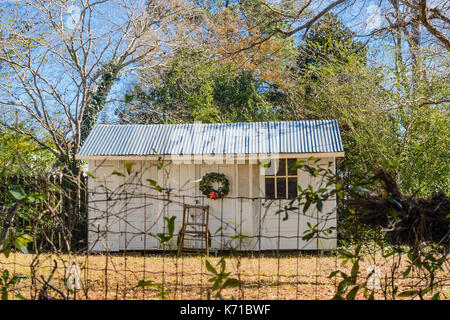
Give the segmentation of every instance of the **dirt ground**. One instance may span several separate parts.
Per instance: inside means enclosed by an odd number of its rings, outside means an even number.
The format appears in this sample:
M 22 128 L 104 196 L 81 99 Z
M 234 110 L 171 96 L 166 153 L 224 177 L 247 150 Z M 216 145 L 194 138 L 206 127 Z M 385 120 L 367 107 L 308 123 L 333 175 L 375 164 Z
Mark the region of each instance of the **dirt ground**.
M 12 253 L 9 258 L 0 257 L 0 271 L 6 269 L 12 274 L 28 276 L 23 281 L 9 288 L 9 298 L 17 298 L 17 293 L 28 299 L 37 299 L 39 295 L 59 299 L 66 297 L 73 299 L 161 299 L 164 295 L 164 299 L 216 299 L 216 292 L 212 292 L 212 282 L 207 281 L 214 276 L 205 266 L 206 258 L 217 270 L 220 257 L 186 256 L 177 258 L 174 254 L 143 255 L 139 253 L 132 253 L 112 255 L 81 255 L 75 256 L 50 254 L 42 254 L 38 256 L 32 254 Z M 230 273 L 228 277 L 240 279 L 242 284 L 240 287 L 224 289 L 222 293 L 223 298 L 246 299 L 287 299 L 291 300 L 318 299 L 331 299 L 336 292 L 337 285 L 342 279 L 339 275 L 329 278 L 331 272 L 338 269 L 350 275 L 351 263 L 341 266 L 342 260 L 332 255 L 295 253 L 279 255 L 254 254 L 237 257 L 227 257 L 225 272 Z M 380 268 L 381 288 L 375 291 L 375 299 L 391 299 L 391 270 L 394 260 L 382 259 L 373 256 L 365 259 L 360 268 L 359 283 L 365 283 L 371 265 L 376 265 Z M 422 275 L 412 272 L 404 279 L 401 274 L 406 266 L 402 263 L 401 271 L 395 275 L 395 284 L 399 286 L 399 292 L 416 288 Z M 74 263 L 78 264 L 81 272 L 81 289 L 70 293 L 66 287 L 67 268 Z M 450 299 L 450 282 L 448 273 L 441 273 L 437 279 L 442 282 L 441 299 Z M 151 285 L 143 287 L 138 285 L 141 280 L 151 281 Z M 360 299 L 366 298 L 362 289 L 356 297 Z M 56 263 L 56 269 L 50 281 L 48 279 Z M 47 281 L 48 285 L 46 290 L 39 292 Z

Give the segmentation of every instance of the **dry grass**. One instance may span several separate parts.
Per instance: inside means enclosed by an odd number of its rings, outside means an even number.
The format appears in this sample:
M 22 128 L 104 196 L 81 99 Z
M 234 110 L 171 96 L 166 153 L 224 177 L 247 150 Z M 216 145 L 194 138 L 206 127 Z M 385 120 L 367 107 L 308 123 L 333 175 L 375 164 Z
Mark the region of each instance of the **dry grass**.
M 15 287 L 27 298 L 38 298 L 38 290 L 32 284 L 31 278 L 32 273 L 39 281 L 37 287 L 42 288 L 42 277 L 47 279 L 56 262 L 58 266 L 50 284 L 72 298 L 74 298 L 74 293 L 69 293 L 65 285 L 65 269 L 75 261 L 82 270 L 82 289 L 76 293 L 76 299 L 161 299 L 161 294 L 156 286 L 144 287 L 137 287 L 139 280 L 150 280 L 157 284 L 163 284 L 167 299 L 206 299 L 216 297 L 210 292 L 211 284 L 208 280 L 213 276 L 205 267 L 205 257 L 199 256 L 177 258 L 173 255 L 159 255 L 123 254 L 112 256 L 102 255 L 78 256 L 41 254 L 37 256 L 31 254 L 13 253 L 8 259 L 0 256 L 0 270 L 5 268 L 14 274 L 25 274 L 27 278 Z M 338 268 L 349 274 L 351 265 L 341 266 L 341 261 L 335 257 L 299 253 L 279 256 L 257 255 L 227 258 L 227 272 L 231 272 L 231 277 L 240 278 L 243 284 L 241 288 L 224 289 L 223 294 L 226 298 L 248 299 L 331 299 L 336 291 L 336 286 L 340 279 L 338 277 L 328 278 L 329 274 Z M 382 277 L 389 276 L 393 261 L 371 257 L 365 260 L 361 267 L 361 281 L 365 280 L 367 267 L 374 262 L 381 268 Z M 401 290 L 414 287 L 417 275 L 413 273 L 406 279 L 400 279 L 396 281 Z M 441 274 L 445 281 L 441 298 L 449 299 L 449 287 L 448 274 Z M 376 299 L 385 299 L 385 293 L 381 290 L 377 290 Z M 54 289 L 48 289 L 53 298 L 62 298 Z M 214 265 L 220 260 L 216 256 L 207 259 Z M 364 298 L 362 290 L 357 298 Z M 395 278 L 401 278 L 399 273 Z

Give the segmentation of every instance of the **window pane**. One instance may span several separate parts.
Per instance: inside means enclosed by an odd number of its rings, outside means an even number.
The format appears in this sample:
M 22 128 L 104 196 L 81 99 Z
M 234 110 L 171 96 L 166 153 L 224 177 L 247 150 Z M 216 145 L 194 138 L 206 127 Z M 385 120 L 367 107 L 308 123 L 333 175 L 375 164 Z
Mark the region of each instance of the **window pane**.
M 297 170 L 295 169 L 296 170 L 289 169 L 296 163 L 297 159 L 288 159 L 288 175 L 297 175 Z
M 274 178 L 265 178 L 265 190 L 266 198 L 269 199 L 274 199 L 275 197 L 275 191 L 274 182 Z
M 264 171 L 266 176 L 273 176 L 275 171 L 273 167 L 274 165 L 274 161 L 263 161 L 262 164 L 265 169 L 265 171 Z
M 281 199 L 285 199 L 286 197 L 286 179 L 284 178 L 277 178 L 277 198 Z
M 289 199 L 293 199 L 297 197 L 297 178 L 288 178 L 288 197 Z
M 285 176 L 286 174 L 286 159 L 278 159 L 278 168 L 277 175 L 280 176 Z

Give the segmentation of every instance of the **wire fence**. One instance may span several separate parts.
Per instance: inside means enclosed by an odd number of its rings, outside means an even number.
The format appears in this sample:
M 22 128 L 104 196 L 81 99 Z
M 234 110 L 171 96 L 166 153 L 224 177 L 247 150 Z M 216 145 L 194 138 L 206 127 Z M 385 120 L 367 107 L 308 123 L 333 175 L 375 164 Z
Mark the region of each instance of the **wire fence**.
M 430 290 L 428 268 L 411 265 L 407 249 L 379 243 L 379 239 L 369 233 L 361 244 L 343 242 L 338 236 L 338 226 L 336 198 L 329 198 L 322 206 L 322 211 L 312 207 L 305 211 L 289 199 L 267 199 L 263 197 L 225 197 L 216 201 L 202 195 L 172 194 L 169 189 L 130 180 L 113 188 L 99 182 L 85 189 L 87 193 L 76 197 L 79 220 L 70 231 L 66 226 L 68 212 L 64 202 L 65 193 L 62 180 L 54 177 L 49 180 L 55 188 L 46 187 L 46 195 L 43 201 L 29 203 L 26 208 L 29 220 L 18 217 L 16 224 L 31 234 L 33 239 L 28 252 L 13 246 L 9 255 L 0 256 L 0 269 L 2 276 L 3 299 L 148 299 L 332 299 L 347 285 L 346 297 L 361 299 L 391 299 L 412 297 L 404 292 L 423 291 L 422 297 L 434 297 L 438 291 L 440 299 L 449 299 L 449 261 L 446 255 L 433 273 L 433 285 Z M 208 207 L 209 221 L 208 225 L 209 255 L 179 252 L 179 243 L 185 219 L 184 212 L 186 206 Z M 207 241 L 200 239 L 185 241 L 185 246 L 198 249 L 204 249 Z M 203 221 L 205 212 L 199 209 L 187 214 L 195 221 Z M 68 233 L 85 235 L 76 239 L 68 239 Z

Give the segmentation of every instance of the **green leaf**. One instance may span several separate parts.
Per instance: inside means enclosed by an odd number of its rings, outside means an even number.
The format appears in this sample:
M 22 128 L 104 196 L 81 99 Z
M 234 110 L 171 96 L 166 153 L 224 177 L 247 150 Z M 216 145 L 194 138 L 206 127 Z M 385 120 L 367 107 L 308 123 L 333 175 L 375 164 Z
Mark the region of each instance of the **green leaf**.
M 352 258 L 354 257 L 353 253 L 350 252 L 350 251 L 343 249 L 339 249 L 338 251 L 340 255 L 346 258 Z
M 348 278 L 343 280 L 338 284 L 338 288 L 337 293 L 341 295 L 343 294 L 348 286 L 351 285 L 351 282 Z
M 438 291 L 437 293 L 433 295 L 432 300 L 440 300 L 440 294 Z
M 22 235 L 18 238 L 23 239 L 24 242 L 25 240 L 25 244 L 33 241 L 33 239 L 31 235 L 27 234 L 24 234 Z
M 214 283 L 213 288 L 212 286 L 212 291 L 214 291 L 218 289 L 220 285 L 221 280 L 219 279 L 221 278 L 217 278 L 215 282 Z
M 98 177 L 87 171 L 84 172 L 90 177 L 94 179 L 98 179 Z
M 168 224 L 168 232 L 170 236 L 173 236 L 175 223 L 176 216 L 173 216 L 169 219 L 168 217 L 164 217 L 165 221 L 166 220 Z
M 422 296 L 422 297 L 432 290 L 433 288 L 433 286 L 431 286 L 429 287 L 424 290 L 418 293 Z
M 222 289 L 228 287 L 236 287 L 240 286 L 241 282 L 238 279 L 230 278 L 226 280 L 222 287 Z
M 327 277 L 330 278 L 331 278 L 337 275 L 340 271 L 338 270 L 334 270 L 336 271 L 331 272 L 329 276 Z
M 172 236 L 168 236 L 162 233 L 158 233 L 157 236 L 160 240 L 161 245 L 162 244 L 167 242 L 171 240 L 172 238 Z
M 22 242 L 18 241 L 14 241 L 14 246 L 18 249 L 23 253 L 28 254 L 28 250 L 26 246 Z
M 29 300 L 27 298 L 22 295 L 18 290 L 16 294 L 20 301 L 21 300 Z
M 8 192 L 17 200 L 20 201 L 26 198 L 26 195 L 23 194 L 13 190 L 9 190 Z
M 269 160 L 263 160 L 263 167 L 266 169 L 270 167 L 271 165 L 271 161 Z
M 305 230 L 304 234 L 303 235 L 302 240 L 307 241 L 308 241 L 314 237 L 315 233 L 315 231 L 313 231 Z
M 221 231 L 224 229 L 221 227 L 220 227 L 215 231 L 214 235 L 216 235 Z
M 133 97 L 133 95 L 125 94 L 124 99 L 126 104 L 127 103 L 128 103 L 132 101 Z
M 318 211 L 321 212 L 322 212 L 323 207 L 323 203 L 322 200 L 318 199 L 316 205 Z
M 387 258 L 395 254 L 396 252 L 393 250 L 383 255 L 383 258 Z
M 353 265 L 351 272 L 351 276 L 355 278 L 356 278 L 359 272 L 359 263 L 360 262 L 356 261 L 355 262 Z
M 306 213 L 309 208 L 311 204 L 311 200 L 309 199 L 307 199 L 304 205 L 303 209 L 303 213 Z
M 156 186 L 157 184 L 157 182 L 155 180 L 151 179 L 145 179 L 151 184 L 149 185 Z
M 357 186 L 359 185 L 353 187 L 353 191 L 360 193 L 364 193 L 371 192 L 368 189 L 364 188 L 361 186 Z
M 355 286 L 347 295 L 346 300 L 354 300 L 355 297 L 359 289 L 359 286 Z
M 418 294 L 418 290 L 407 290 L 409 291 L 405 291 L 398 294 L 399 297 L 409 297 L 414 296 Z
M 218 266 L 220 263 L 221 269 L 220 273 L 223 274 L 225 270 L 226 266 L 225 258 L 223 256 L 218 263 Z
M 1 292 L 2 292 L 1 296 L 1 300 L 8 300 L 8 292 L 6 287 L 2 287 L 4 288 L 1 288 Z
M 16 275 L 10 280 L 9 284 L 10 283 L 11 285 L 19 283 L 28 277 L 25 275 Z
M 409 274 L 411 270 L 411 266 L 408 266 L 404 272 L 403 273 L 403 277 L 406 278 Z
M 3 253 L 6 258 L 8 258 L 10 254 L 11 248 L 12 247 L 8 246 L 4 249 Z
M 161 170 L 163 166 L 163 162 L 161 161 L 162 159 L 160 156 L 158 159 L 157 170 Z
M 340 293 L 336 293 L 333 297 L 332 300 L 343 300 L 343 298 L 341 294 Z
M 248 238 L 247 236 L 243 235 L 235 235 L 237 236 L 232 236 L 231 239 L 236 240 L 242 240 Z
M 208 260 L 206 260 L 205 263 L 207 270 L 208 270 L 212 273 L 216 274 L 216 275 L 218 274 L 215 268 L 212 266 Z
M 136 163 L 134 162 L 126 161 L 125 160 L 124 165 L 126 169 L 128 174 L 130 174 L 132 172 L 132 168 Z
M 164 286 L 161 284 L 156 285 L 157 288 L 160 293 L 161 300 L 162 299 L 164 300 L 166 296 L 167 292 L 167 291 L 164 290 Z
M 126 176 L 122 173 L 115 170 L 112 172 L 112 175 L 116 175 L 119 176 L 124 177 Z
M 144 287 L 153 286 L 154 284 L 154 282 L 150 280 L 139 280 L 138 285 L 136 286 L 140 287 Z

